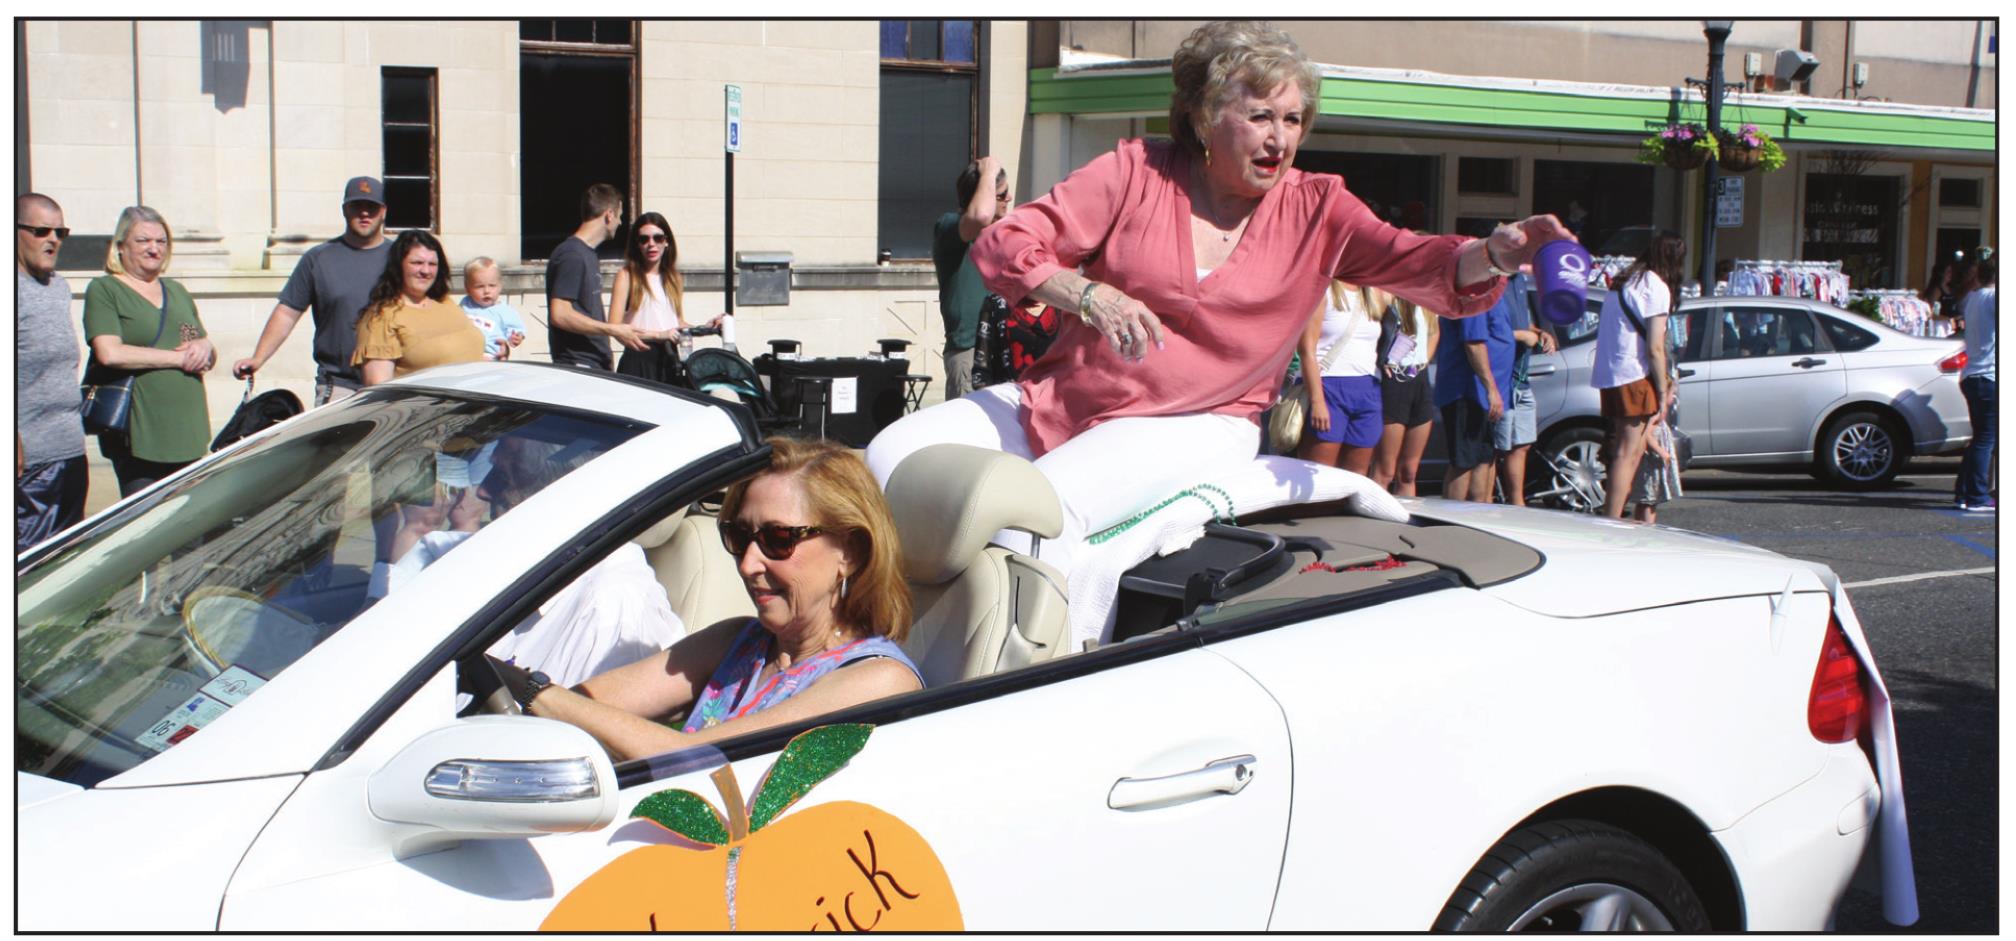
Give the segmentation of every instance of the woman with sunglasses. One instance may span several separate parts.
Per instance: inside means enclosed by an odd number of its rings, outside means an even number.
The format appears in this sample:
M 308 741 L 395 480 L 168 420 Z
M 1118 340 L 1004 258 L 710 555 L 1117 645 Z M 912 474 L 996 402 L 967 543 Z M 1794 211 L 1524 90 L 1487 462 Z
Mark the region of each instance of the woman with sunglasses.
M 890 511 L 866 465 L 850 450 L 834 442 L 773 438 L 771 467 L 728 488 L 719 528 L 758 613 L 754 619 L 724 621 L 688 636 L 668 650 L 587 680 L 572 689 L 548 684 L 544 675 L 492 660 L 507 688 L 526 713 L 573 723 L 593 734 L 619 761 L 644 757 L 806 719 L 856 704 L 922 688 L 921 674 L 899 646 L 910 626 L 912 601 L 901 573 L 901 552 Z M 658 720 L 683 713 L 686 721 L 676 730 Z
M 683 278 L 677 267 L 678 248 L 668 220 L 656 212 L 644 212 L 636 222 L 625 255 L 625 263 L 617 273 L 612 292 L 611 324 L 630 324 L 649 345 L 645 350 L 626 350 L 618 364 L 618 372 L 659 381 L 674 381 L 678 374 L 678 330 L 689 326 L 683 312 Z

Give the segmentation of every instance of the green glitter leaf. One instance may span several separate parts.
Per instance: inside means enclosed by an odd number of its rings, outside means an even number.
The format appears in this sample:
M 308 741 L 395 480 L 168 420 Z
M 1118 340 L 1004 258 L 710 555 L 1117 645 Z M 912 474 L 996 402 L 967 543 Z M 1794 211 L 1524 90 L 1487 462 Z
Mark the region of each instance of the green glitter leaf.
M 767 825 L 818 784 L 842 768 L 866 743 L 874 726 L 866 724 L 827 725 L 806 731 L 789 742 L 759 785 L 752 806 L 751 833 Z
M 712 805 L 703 797 L 684 789 L 672 789 L 655 793 L 643 799 L 629 815 L 633 818 L 646 819 L 692 841 L 708 845 L 724 845 L 730 840 L 725 823 Z

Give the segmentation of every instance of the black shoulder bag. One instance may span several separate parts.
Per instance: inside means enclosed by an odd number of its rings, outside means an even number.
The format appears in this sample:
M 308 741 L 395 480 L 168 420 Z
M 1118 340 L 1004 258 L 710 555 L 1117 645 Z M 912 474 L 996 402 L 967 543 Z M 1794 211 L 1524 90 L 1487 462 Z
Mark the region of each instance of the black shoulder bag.
M 137 373 L 101 366 L 94 359 L 90 371 L 99 380 L 82 383 L 80 412 L 86 433 L 99 435 L 126 433 L 130 419 L 132 386 Z M 154 348 L 165 330 L 169 291 L 165 281 L 161 285 L 163 294 L 160 320 L 155 337 L 148 348 Z M 114 373 L 120 374 L 116 380 L 105 381 L 108 375 Z

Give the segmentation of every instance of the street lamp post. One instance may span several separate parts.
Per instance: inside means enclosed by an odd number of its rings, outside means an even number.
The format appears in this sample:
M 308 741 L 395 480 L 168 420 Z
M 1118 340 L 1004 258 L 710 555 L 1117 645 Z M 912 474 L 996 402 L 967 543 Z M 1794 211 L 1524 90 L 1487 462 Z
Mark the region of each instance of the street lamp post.
M 1721 105 L 1724 93 L 1723 64 L 1726 40 L 1732 31 L 1733 20 L 1703 20 L 1704 32 L 1709 44 L 1708 69 L 1705 83 L 1707 130 L 1710 135 L 1717 135 L 1721 129 Z M 1702 297 L 1712 296 L 1715 287 L 1717 210 L 1719 173 L 1719 160 L 1709 160 L 1706 167 L 1704 202 L 1702 220 L 1700 281 Z

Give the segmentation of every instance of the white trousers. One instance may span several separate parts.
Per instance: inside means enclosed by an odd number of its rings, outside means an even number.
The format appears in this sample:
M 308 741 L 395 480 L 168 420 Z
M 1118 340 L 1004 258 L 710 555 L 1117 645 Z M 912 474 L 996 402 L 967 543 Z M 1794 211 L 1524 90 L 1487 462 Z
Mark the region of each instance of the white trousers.
M 1196 483 L 1207 482 L 1244 467 L 1257 456 L 1261 431 L 1254 421 L 1224 415 L 1194 414 L 1171 416 L 1122 418 L 1107 421 L 1069 440 L 1033 462 L 1053 485 L 1062 504 L 1063 526 L 1060 536 L 1032 547 L 1030 536 L 1004 531 L 994 542 L 1034 555 L 1069 575 L 1071 556 L 1088 536 L 1118 523 Z M 960 443 L 1031 458 L 1031 448 L 1019 417 L 1019 386 L 1005 382 L 906 416 L 879 433 L 867 448 L 866 461 L 879 483 L 885 485 L 900 461 L 921 448 L 938 443 Z

